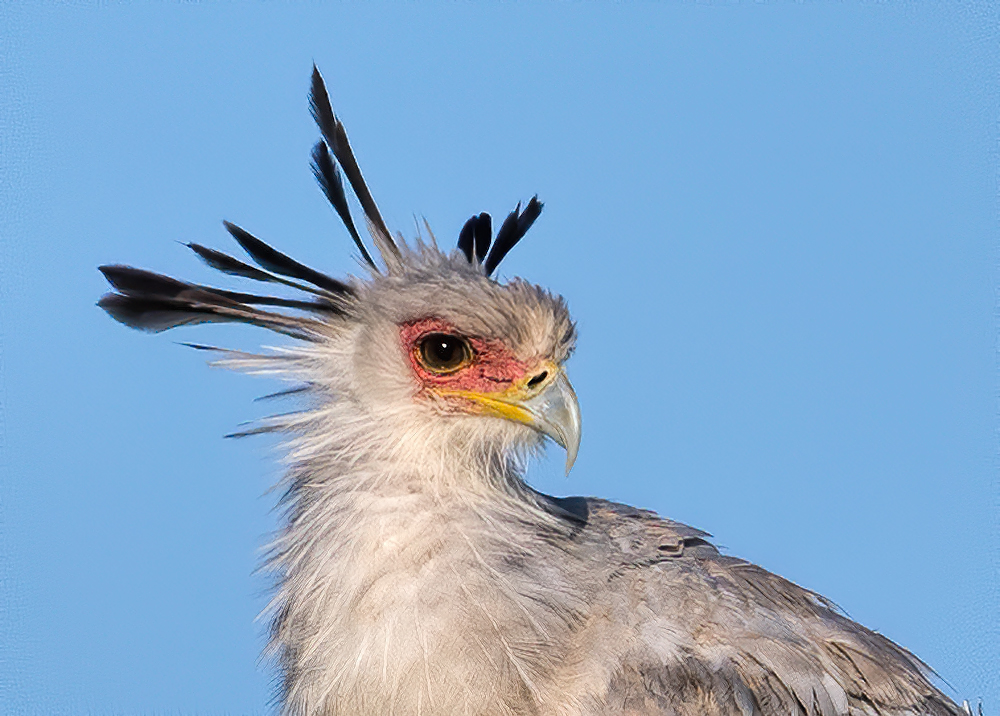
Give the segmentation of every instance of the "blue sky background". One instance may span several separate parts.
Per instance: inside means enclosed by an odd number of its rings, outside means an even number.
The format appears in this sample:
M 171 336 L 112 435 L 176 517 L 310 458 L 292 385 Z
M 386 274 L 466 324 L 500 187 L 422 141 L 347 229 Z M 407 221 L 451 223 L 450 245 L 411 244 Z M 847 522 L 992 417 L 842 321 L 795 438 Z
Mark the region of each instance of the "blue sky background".
M 997 281 L 998 13 L 996 4 L 831 4 L 294 4 L 0 5 L 0 712 L 15 714 L 267 714 L 272 673 L 258 661 L 267 581 L 252 572 L 275 519 L 267 489 L 279 475 L 275 442 L 222 440 L 236 425 L 274 408 L 251 401 L 276 385 L 207 368 L 203 356 L 175 344 L 184 339 L 247 347 L 280 340 L 242 327 L 201 327 L 150 337 L 123 329 L 94 306 L 105 287 L 96 265 L 121 261 L 205 281 L 212 276 L 177 241 L 233 248 L 219 220 L 233 220 L 300 259 L 337 275 L 357 269 L 351 243 L 314 184 L 306 161 L 316 137 L 306 102 L 310 65 L 318 62 L 389 225 L 412 234 L 414 214 L 425 216 L 440 237 L 454 237 L 466 217 L 483 209 L 501 215 L 536 192 L 547 203 L 543 216 L 502 268 L 562 292 L 579 320 L 581 340 L 570 370 L 584 410 L 584 439 L 577 467 L 566 480 L 557 451 L 531 473 L 534 485 L 557 494 L 592 494 L 640 505 L 711 531 L 725 548 L 835 599 L 850 615 L 918 653 L 953 686 L 955 698 L 983 698 L 988 713 L 1000 713 L 1000 493 L 997 481 L 996 285 Z

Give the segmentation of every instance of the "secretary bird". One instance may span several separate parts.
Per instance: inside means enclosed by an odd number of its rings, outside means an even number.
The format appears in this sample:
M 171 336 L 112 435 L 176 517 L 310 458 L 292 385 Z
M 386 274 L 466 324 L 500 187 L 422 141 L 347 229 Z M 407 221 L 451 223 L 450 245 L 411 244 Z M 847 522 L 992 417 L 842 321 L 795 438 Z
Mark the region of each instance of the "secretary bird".
M 155 332 L 194 323 L 243 321 L 297 339 L 293 345 L 255 355 L 206 346 L 223 366 L 293 380 L 306 404 L 302 411 L 269 419 L 248 431 L 286 433 L 290 468 L 283 479 L 285 526 L 266 559 L 277 578 L 269 650 L 280 667 L 279 711 L 286 716 L 396 714 L 763 716 L 852 716 L 953 715 L 966 713 L 930 682 L 928 668 L 905 648 L 847 618 L 823 597 L 740 559 L 720 554 L 707 533 L 639 509 L 594 498 L 556 498 L 534 491 L 524 480 L 526 460 L 549 438 L 566 449 L 568 472 L 582 436 L 579 406 L 565 370 L 577 333 L 563 298 L 518 278 L 505 283 L 491 277 L 498 265 L 539 216 L 543 205 L 535 198 L 509 213 L 494 236 L 489 214 L 474 215 L 460 231 L 457 250 L 441 251 L 432 237 L 394 241 L 369 191 L 318 71 L 313 69 L 310 108 L 323 136 L 312 152 L 314 175 L 359 250 L 368 276 L 339 280 L 297 262 L 228 221 L 224 226 L 256 265 L 198 244 L 187 245 L 208 265 L 228 274 L 296 289 L 297 299 L 216 289 L 117 264 L 100 268 L 114 289 L 98 305 L 129 327 Z M 380 264 L 369 252 L 352 218 L 341 172 L 361 206 Z

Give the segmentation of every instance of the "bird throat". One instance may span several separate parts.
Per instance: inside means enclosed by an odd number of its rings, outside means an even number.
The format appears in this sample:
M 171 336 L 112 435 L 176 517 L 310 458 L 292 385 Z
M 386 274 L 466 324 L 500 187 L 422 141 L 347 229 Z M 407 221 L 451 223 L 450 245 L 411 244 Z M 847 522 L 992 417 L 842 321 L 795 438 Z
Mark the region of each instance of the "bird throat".
M 379 426 L 338 419 L 338 425 L 356 425 L 356 433 L 340 435 L 341 444 L 326 451 L 335 458 L 305 460 L 294 471 L 289 524 L 277 547 L 273 565 L 281 576 L 276 603 L 272 646 L 281 657 L 284 677 L 288 713 L 414 714 L 497 713 L 495 698 L 500 688 L 516 713 L 533 713 L 540 696 L 536 685 L 548 663 L 535 663 L 532 646 L 544 642 L 557 649 L 565 620 L 527 607 L 540 587 L 562 579 L 549 568 L 538 538 L 539 513 L 511 464 L 501 454 L 470 461 L 452 460 L 447 453 L 416 455 L 399 446 L 395 458 L 358 447 L 383 443 Z

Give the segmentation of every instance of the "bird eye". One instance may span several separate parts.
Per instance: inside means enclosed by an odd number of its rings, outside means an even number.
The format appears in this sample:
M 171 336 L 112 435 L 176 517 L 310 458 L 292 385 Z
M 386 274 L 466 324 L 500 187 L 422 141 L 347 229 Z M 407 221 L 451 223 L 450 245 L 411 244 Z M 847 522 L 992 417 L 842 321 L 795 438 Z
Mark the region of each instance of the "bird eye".
M 419 343 L 419 359 L 423 366 L 433 372 L 440 374 L 452 373 L 466 366 L 472 359 L 472 352 L 471 348 L 466 340 L 457 336 L 445 334 L 436 333 L 425 336 Z

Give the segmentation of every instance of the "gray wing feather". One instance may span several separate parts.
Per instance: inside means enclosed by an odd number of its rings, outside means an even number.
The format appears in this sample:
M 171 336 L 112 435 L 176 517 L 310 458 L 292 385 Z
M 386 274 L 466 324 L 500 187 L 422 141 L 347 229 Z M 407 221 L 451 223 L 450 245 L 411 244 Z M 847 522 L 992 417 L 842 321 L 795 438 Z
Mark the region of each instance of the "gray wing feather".
M 586 502 L 588 528 L 606 535 L 620 558 L 608 581 L 619 594 L 638 594 L 645 620 L 634 626 L 640 637 L 622 658 L 608 685 L 607 705 L 612 713 L 686 716 L 901 716 L 905 715 L 954 716 L 965 712 L 930 682 L 931 670 L 905 648 L 849 619 L 825 598 L 748 562 L 723 555 L 709 542 L 709 534 L 642 510 L 590 498 Z

